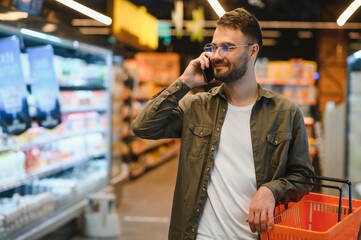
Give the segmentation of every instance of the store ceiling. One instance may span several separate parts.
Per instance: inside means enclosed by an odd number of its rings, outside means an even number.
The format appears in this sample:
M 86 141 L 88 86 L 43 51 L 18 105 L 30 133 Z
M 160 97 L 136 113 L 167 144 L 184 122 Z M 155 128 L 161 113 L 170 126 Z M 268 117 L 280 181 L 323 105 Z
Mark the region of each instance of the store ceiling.
M 319 32 L 323 27 L 313 22 L 326 22 L 335 24 L 336 20 L 341 13 L 353 0 L 218 0 L 226 11 L 239 7 L 245 7 L 250 11 L 254 13 L 260 21 L 265 33 L 278 36 L 265 37 L 265 46 L 263 51 L 263 55 L 271 58 L 286 59 L 293 57 L 298 57 L 308 59 L 315 59 L 317 48 L 317 41 Z M 43 0 L 44 4 L 43 9 L 43 14 L 48 20 L 64 22 L 71 26 L 73 19 L 83 19 L 87 17 L 72 10 L 53 0 Z M 175 0 L 130 0 L 136 5 L 146 7 L 148 12 L 157 18 L 163 20 L 171 20 L 171 14 L 174 9 L 174 4 Z M 172 47 L 163 46 L 161 42 L 159 51 L 172 51 L 179 52 L 187 56 L 197 55 L 201 50 L 204 43 L 211 41 L 211 34 L 200 43 L 190 41 L 189 36 L 183 36 L 183 39 L 172 38 Z M 202 6 L 204 10 L 206 21 L 214 21 L 218 18 L 206 0 L 183 0 L 184 4 L 184 20 L 192 20 L 192 11 Z M 111 7 L 113 0 L 76 0 L 79 2 L 109 16 L 112 11 Z M 361 38 L 357 39 L 361 34 L 361 26 L 355 29 L 349 29 L 339 30 L 340 34 L 346 34 L 353 33 L 353 38 L 349 40 L 354 49 L 353 50 L 361 49 Z M 361 24 L 361 8 L 349 19 L 349 22 Z M 284 25 L 280 28 L 271 26 L 274 21 L 282 21 Z M 303 28 L 299 23 L 314 23 Z M 109 34 L 105 33 L 101 38 L 109 40 Z M 128 48 L 124 46 L 119 48 L 121 51 Z

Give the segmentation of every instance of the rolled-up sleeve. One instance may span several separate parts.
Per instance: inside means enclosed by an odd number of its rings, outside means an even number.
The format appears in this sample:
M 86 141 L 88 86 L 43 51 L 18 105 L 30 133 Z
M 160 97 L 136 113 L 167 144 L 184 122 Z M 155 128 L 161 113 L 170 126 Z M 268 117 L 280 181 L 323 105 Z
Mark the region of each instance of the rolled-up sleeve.
M 179 78 L 169 86 L 154 96 L 149 100 L 144 108 L 138 115 L 132 124 L 132 130 L 136 136 L 147 139 L 173 138 L 180 137 L 182 124 L 183 110 L 179 105 L 180 100 L 190 91 L 190 88 Z

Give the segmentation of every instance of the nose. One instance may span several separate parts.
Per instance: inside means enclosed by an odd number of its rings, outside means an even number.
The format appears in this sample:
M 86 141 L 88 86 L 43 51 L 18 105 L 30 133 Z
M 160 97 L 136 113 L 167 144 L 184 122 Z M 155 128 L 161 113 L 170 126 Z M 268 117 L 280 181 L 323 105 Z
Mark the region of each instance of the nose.
M 217 56 L 222 58 L 223 57 L 221 53 L 222 51 L 223 50 L 219 47 L 217 47 L 212 56 L 212 57 L 216 57 L 214 56 L 219 55 Z

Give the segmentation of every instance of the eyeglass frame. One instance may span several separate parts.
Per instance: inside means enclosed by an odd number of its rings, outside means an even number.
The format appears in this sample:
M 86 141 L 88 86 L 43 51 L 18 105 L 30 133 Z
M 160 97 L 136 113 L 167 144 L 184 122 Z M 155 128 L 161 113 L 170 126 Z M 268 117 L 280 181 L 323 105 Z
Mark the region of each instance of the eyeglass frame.
M 204 52 L 212 52 L 210 53 L 215 54 L 220 47 L 221 49 L 221 51 L 225 54 L 218 54 L 223 57 L 224 57 L 228 55 L 231 51 L 231 49 L 233 49 L 241 47 L 247 47 L 253 45 L 254 43 L 245 44 L 235 45 L 231 45 L 231 46 L 226 43 L 223 43 L 219 46 L 216 45 L 212 43 L 207 43 L 204 47 Z M 222 50 L 222 46 L 225 47 L 225 45 L 228 49 L 226 52 L 223 48 Z M 207 51 L 206 48 L 210 48 L 213 50 L 211 51 Z M 206 46 L 208 45 L 209 47 Z M 212 46 L 209 46 L 210 45 Z

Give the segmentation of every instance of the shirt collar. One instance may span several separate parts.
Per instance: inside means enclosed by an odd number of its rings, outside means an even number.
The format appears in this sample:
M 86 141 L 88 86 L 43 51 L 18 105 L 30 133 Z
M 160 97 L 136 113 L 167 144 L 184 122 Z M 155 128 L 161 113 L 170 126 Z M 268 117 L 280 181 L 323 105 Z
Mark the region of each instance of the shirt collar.
M 258 97 L 257 101 L 261 99 L 263 97 L 270 99 L 272 99 L 275 95 L 274 93 L 264 88 L 259 84 L 257 84 L 258 86 L 259 97 Z M 226 96 L 224 90 L 224 84 L 220 84 L 222 85 L 215 87 L 210 90 L 210 94 L 213 96 L 219 95 L 225 99 L 226 99 Z

